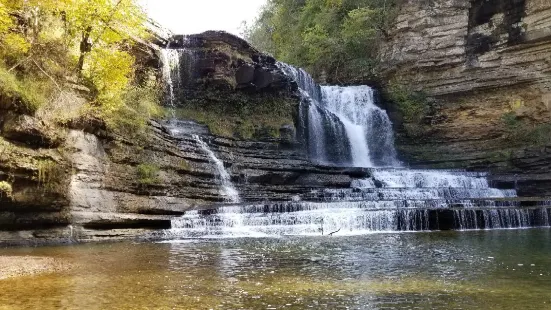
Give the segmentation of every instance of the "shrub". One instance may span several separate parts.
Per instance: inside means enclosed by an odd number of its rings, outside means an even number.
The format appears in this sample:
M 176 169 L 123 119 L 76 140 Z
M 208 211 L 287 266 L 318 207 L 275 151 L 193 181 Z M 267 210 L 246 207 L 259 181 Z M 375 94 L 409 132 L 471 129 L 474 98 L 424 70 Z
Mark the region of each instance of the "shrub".
M 545 145 L 551 143 L 551 123 L 534 124 L 530 124 L 516 116 L 514 112 L 508 112 L 503 115 L 502 119 L 505 129 L 505 138 L 513 145 Z
M 30 114 L 35 113 L 37 109 L 47 101 L 43 94 L 51 91 L 51 87 L 46 82 L 35 79 L 25 78 L 27 79 L 19 79 L 14 73 L 10 72 L 2 66 L 0 66 L 0 93 L 9 100 L 16 104 L 15 108 Z
M 12 198 L 12 195 L 13 191 L 12 186 L 10 183 L 3 181 L 1 181 L 0 184 L 0 198 L 6 197 L 8 198 Z
M 194 120 L 207 126 L 213 135 L 245 139 L 270 137 L 271 138 L 278 138 L 280 129 L 283 125 L 294 124 L 293 113 L 297 108 L 293 105 L 297 103 L 292 99 L 267 96 L 247 101 L 247 97 L 242 100 L 238 100 L 241 98 L 232 98 L 226 102 L 220 102 L 196 101 L 187 103 L 174 111 L 175 117 Z
M 506 128 L 510 130 L 512 130 L 519 127 L 521 124 L 521 123 L 514 112 L 507 112 L 509 113 L 505 113 L 502 117 L 502 121 L 503 121 Z
M 157 165 L 153 164 L 141 164 L 137 166 L 137 173 L 139 180 L 138 180 L 140 184 L 145 185 L 150 185 L 154 184 L 159 183 L 159 175 L 160 169 Z
M 388 97 L 395 103 L 402 114 L 406 122 L 416 123 L 420 123 L 427 114 L 429 109 L 429 105 L 426 94 L 422 92 L 412 90 L 406 86 L 393 83 L 388 86 L 387 93 Z
M 101 117 L 104 119 L 109 129 L 127 136 L 137 136 L 144 133 L 149 119 L 154 118 L 159 118 L 164 116 L 164 111 L 161 107 L 161 93 L 157 85 L 150 85 L 142 86 L 132 85 L 125 93 L 122 98 L 124 104 L 113 110 L 103 110 Z

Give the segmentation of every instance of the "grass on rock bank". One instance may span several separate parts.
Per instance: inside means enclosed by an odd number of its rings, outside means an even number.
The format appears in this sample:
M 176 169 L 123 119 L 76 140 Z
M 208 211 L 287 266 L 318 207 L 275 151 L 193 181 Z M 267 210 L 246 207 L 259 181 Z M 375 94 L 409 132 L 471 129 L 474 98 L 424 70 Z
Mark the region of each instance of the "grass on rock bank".
M 2 103 L 11 105 L 17 106 L 21 110 L 26 113 L 34 113 L 43 105 L 47 102 L 47 94 L 52 92 L 53 90 L 50 84 L 46 81 L 36 78 L 27 77 L 19 78 L 13 73 L 0 64 L 0 96 Z
M 285 100 L 278 102 L 274 100 L 257 105 L 245 105 L 238 108 L 223 106 L 219 104 L 215 105 L 188 104 L 175 110 L 175 117 L 183 119 L 191 119 L 207 126 L 212 134 L 224 137 L 231 137 L 243 139 L 274 138 L 280 138 L 280 128 L 285 125 L 291 125 L 294 123 L 293 116 L 294 109 L 292 101 Z

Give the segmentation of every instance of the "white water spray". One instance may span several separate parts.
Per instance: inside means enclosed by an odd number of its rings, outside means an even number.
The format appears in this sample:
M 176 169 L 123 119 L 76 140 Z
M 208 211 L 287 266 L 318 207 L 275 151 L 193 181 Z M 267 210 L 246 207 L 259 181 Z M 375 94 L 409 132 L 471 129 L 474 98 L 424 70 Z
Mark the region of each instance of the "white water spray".
M 173 109 L 175 105 L 176 96 L 175 93 L 175 87 L 179 87 L 181 83 L 180 71 L 180 54 L 179 50 L 173 49 L 161 49 L 162 74 L 163 78 L 166 84 L 167 94 L 167 103 L 169 107 Z
M 214 164 L 218 175 L 221 188 L 221 193 L 229 202 L 234 203 L 239 203 L 240 201 L 239 193 L 238 192 L 231 181 L 231 177 L 226 170 L 222 161 L 216 157 L 214 153 L 202 139 L 197 135 L 192 135 L 198 144 L 209 157 Z

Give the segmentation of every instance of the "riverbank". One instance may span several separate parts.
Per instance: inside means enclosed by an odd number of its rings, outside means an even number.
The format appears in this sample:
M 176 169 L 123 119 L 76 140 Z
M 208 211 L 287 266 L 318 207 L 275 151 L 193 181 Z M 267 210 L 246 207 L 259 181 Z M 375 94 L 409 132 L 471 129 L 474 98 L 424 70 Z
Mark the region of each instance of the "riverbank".
M 54 258 L 46 257 L 22 256 L 4 256 L 0 258 L 0 280 L 21 277 L 65 271 L 73 267 L 71 264 Z

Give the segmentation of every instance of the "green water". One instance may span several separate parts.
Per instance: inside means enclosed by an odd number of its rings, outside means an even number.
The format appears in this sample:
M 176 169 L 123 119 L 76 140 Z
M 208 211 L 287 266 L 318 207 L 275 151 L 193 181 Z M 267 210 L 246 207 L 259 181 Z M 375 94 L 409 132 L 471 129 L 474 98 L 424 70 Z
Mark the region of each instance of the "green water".
M 30 255 L 54 257 L 75 265 L 71 270 L 59 273 L 25 277 L 0 281 L 0 309 L 271 309 L 551 309 L 551 229 L 533 229 L 527 230 L 390 234 L 381 234 L 353 237 L 329 238 L 235 239 L 157 244 L 112 244 L 1 250 L 1 255 Z

